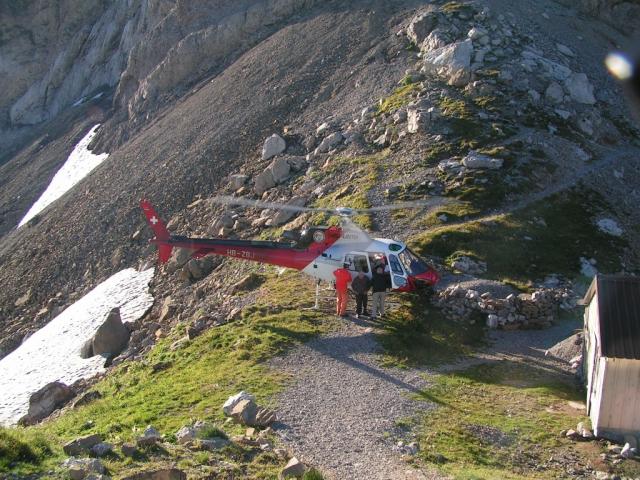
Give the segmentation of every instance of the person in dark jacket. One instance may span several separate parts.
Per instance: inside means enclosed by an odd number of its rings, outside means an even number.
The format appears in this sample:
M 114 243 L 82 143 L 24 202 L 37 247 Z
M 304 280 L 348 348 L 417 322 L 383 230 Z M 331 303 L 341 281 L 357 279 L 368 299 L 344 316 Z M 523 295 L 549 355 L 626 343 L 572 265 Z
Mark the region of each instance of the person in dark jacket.
M 372 292 L 373 290 L 372 298 L 373 304 L 371 319 L 375 319 L 378 315 L 383 316 L 384 314 L 385 300 L 387 289 L 391 287 L 390 279 L 390 275 L 384 273 L 384 267 L 379 265 L 373 273 L 372 284 Z
M 357 277 L 351 282 L 351 287 L 355 294 L 356 302 L 356 318 L 358 318 L 362 315 L 368 316 L 367 307 L 368 291 L 371 285 L 371 281 L 365 274 L 363 271 L 359 271 Z

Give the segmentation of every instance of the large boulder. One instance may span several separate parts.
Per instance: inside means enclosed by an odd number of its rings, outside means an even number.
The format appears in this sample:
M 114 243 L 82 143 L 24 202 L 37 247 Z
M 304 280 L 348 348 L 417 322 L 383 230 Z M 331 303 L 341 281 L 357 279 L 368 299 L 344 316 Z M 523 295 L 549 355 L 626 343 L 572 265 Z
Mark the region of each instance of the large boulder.
M 596 100 L 593 93 L 594 89 L 592 84 L 589 81 L 587 77 L 584 73 L 573 73 L 565 80 L 564 85 L 568 93 L 573 100 L 579 103 L 591 105 L 595 104 Z
M 30 396 L 28 413 L 19 420 L 19 423 L 25 425 L 31 425 L 36 423 L 45 418 L 58 408 L 63 406 L 74 397 L 73 389 L 61 382 L 56 381 L 46 385 Z
M 237 422 L 244 425 L 254 427 L 267 427 L 273 423 L 276 419 L 276 413 L 270 410 L 259 406 L 252 400 L 242 400 L 236 404 L 231 411 L 230 416 Z
M 463 41 L 458 42 L 439 48 L 427 53 L 423 57 L 424 65 L 422 70 L 426 73 L 436 74 L 446 80 L 449 85 L 461 87 L 467 85 L 471 79 L 471 71 L 470 67 L 473 50 L 473 44 L 471 38 Z
M 231 415 L 232 410 L 240 401 L 245 400 L 255 400 L 255 398 L 252 394 L 242 391 L 237 394 L 229 397 L 224 403 L 222 408 L 225 415 Z
M 90 435 L 78 438 L 64 445 L 63 448 L 64 453 L 70 456 L 79 456 L 88 453 L 95 445 L 99 444 L 102 440 L 101 436 L 97 434 L 92 434 L 94 435 Z
M 96 355 L 102 355 L 111 358 L 116 356 L 125 349 L 128 343 L 130 335 L 130 331 L 122 322 L 119 308 L 116 307 L 111 310 L 107 316 L 104 322 L 98 329 L 95 334 L 85 346 L 82 353 L 84 359 Z
M 285 151 L 286 147 L 286 143 L 284 139 L 277 134 L 273 134 L 265 140 L 262 150 L 262 160 L 267 160 Z

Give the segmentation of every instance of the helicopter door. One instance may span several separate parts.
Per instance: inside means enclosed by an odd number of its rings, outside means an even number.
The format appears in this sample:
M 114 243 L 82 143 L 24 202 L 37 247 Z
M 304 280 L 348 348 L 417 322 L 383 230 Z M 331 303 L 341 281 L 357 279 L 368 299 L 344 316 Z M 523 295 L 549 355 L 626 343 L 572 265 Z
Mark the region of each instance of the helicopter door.
M 369 263 L 368 255 L 366 253 L 352 252 L 345 255 L 344 263 L 348 264 L 348 270 L 354 272 L 363 271 L 367 276 L 371 276 L 371 271 Z
M 391 272 L 391 279 L 392 285 L 394 289 L 398 289 L 402 288 L 406 286 L 408 281 L 406 275 L 398 258 L 396 254 L 390 254 L 388 255 L 390 274 Z

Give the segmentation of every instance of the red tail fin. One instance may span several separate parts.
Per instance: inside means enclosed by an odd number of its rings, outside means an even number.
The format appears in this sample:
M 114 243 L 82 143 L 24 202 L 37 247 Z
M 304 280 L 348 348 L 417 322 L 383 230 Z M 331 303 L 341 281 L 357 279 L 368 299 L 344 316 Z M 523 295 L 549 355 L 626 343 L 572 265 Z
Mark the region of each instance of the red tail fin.
M 156 244 L 158 245 L 160 262 L 164 263 L 167 262 L 171 256 L 172 246 L 166 242 L 170 239 L 170 235 L 164 223 L 156 213 L 151 204 L 148 200 L 144 199 L 139 203 L 144 212 L 148 223 L 155 235 Z

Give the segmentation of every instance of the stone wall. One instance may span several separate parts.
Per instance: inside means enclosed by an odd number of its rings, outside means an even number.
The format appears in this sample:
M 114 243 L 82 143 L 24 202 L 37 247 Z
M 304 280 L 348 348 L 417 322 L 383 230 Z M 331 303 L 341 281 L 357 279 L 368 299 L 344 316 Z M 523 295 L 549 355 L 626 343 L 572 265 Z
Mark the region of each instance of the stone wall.
M 441 308 L 447 317 L 456 321 L 463 321 L 471 319 L 472 315 L 477 312 L 486 317 L 487 326 L 491 328 L 518 329 L 547 328 L 557 319 L 559 308 L 568 309 L 575 307 L 577 298 L 568 288 L 539 289 L 530 294 L 523 293 L 518 295 L 512 294 L 503 299 L 494 297 L 489 292 L 482 294 L 475 290 L 464 288 L 456 284 L 448 287 L 444 290 L 436 293 L 434 297 L 434 304 Z

